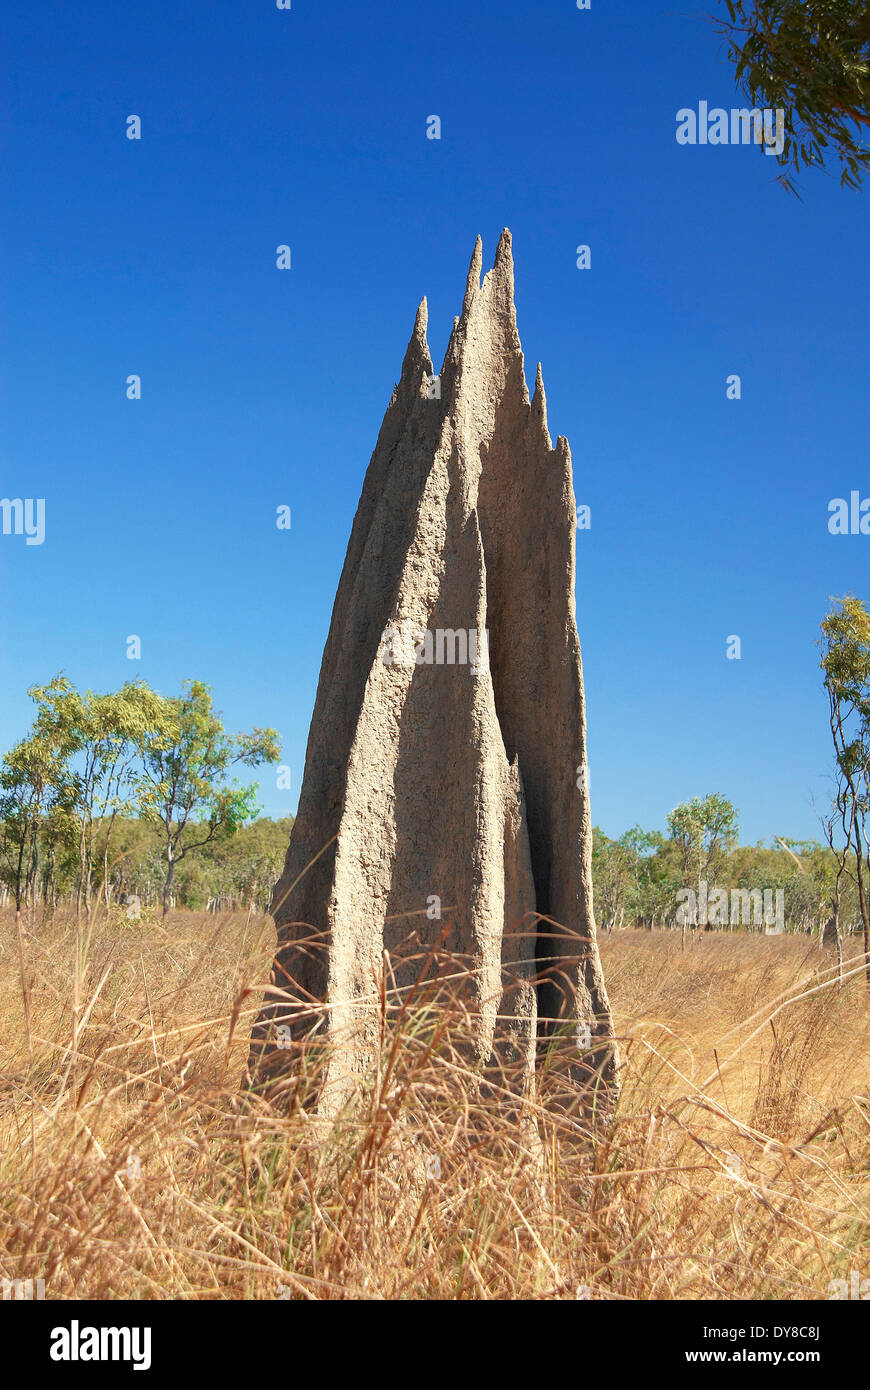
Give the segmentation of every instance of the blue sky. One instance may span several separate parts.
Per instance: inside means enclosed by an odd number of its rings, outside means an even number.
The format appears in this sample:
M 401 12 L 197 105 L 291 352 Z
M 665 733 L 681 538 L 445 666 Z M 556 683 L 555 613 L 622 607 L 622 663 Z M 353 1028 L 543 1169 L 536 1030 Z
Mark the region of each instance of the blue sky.
M 513 230 L 519 324 L 530 379 L 542 360 L 551 432 L 570 440 L 578 501 L 592 506 L 592 529 L 578 534 L 578 618 L 586 673 L 593 819 L 609 833 L 660 826 L 677 801 L 719 790 L 739 806 L 742 839 L 818 835 L 811 799 L 824 800 L 831 761 L 816 642 L 830 594 L 868 593 L 869 536 L 830 536 L 828 500 L 870 490 L 866 449 L 867 198 L 818 173 L 801 179 L 802 203 L 778 187 L 775 161 L 754 148 L 677 145 L 678 108 L 739 105 L 723 47 L 705 19 L 710 0 L 677 8 L 654 0 L 593 0 L 589 12 L 566 0 L 367 5 L 296 0 L 288 13 L 269 1 L 7 6 L 3 23 L 4 326 L 0 496 L 46 498 L 45 544 L 0 536 L 0 749 L 22 736 L 30 719 L 26 687 L 63 669 L 80 686 L 107 690 L 138 674 L 169 695 L 192 676 L 209 681 L 229 727 L 277 726 L 294 784 L 289 795 L 263 770 L 260 799 L 268 815 L 295 809 L 323 644 L 363 476 L 423 293 L 428 296 L 432 357 L 443 354 L 478 231 L 488 267 L 502 226 Z M 741 374 L 742 400 L 725 400 L 728 374 Z M 291 245 L 292 270 L 276 270 L 276 246 Z M 292 530 L 276 530 L 277 505 L 292 507 Z M 126 659 L 126 636 L 141 636 L 142 661 Z M 129 374 L 142 376 L 142 400 L 125 399 Z M 726 637 L 741 636 L 742 660 L 726 660 Z M 577 244 L 592 246 L 591 270 L 576 268 Z M 126 139 L 127 115 L 141 116 L 142 140 Z M 441 116 L 442 140 L 426 139 L 428 115 Z

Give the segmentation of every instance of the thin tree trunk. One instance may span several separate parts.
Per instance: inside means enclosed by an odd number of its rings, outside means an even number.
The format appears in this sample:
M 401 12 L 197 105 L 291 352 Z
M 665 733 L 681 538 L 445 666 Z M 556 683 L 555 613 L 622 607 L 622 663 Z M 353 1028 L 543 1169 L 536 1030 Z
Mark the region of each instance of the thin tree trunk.
M 863 942 L 865 957 L 865 972 L 868 989 L 870 989 L 870 917 L 865 889 L 864 876 L 863 838 L 858 820 L 856 803 L 853 799 L 852 818 L 855 840 L 854 847 L 856 862 L 857 881 L 860 911 L 863 927 Z
M 16 918 L 19 919 L 22 907 L 22 897 L 23 875 L 25 836 L 22 836 L 19 845 L 18 861 L 16 871 L 16 884 L 15 888 L 16 910 Z
M 85 823 L 83 817 L 79 840 L 79 879 L 76 904 L 76 913 L 77 921 L 79 921 L 81 916 L 81 911 L 84 898 L 85 863 Z
M 168 915 L 171 899 L 171 890 L 174 877 L 175 863 L 171 845 L 167 844 L 167 872 L 162 892 L 162 913 L 164 918 Z

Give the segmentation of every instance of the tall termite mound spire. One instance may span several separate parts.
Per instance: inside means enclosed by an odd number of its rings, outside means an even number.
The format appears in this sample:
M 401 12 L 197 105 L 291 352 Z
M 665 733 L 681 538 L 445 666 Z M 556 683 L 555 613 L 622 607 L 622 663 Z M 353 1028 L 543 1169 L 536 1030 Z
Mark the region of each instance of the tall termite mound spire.
M 298 814 L 272 907 L 279 935 L 274 982 L 252 1036 L 252 1073 L 271 1077 L 292 1065 L 292 1040 L 317 1030 L 331 1039 L 331 1074 L 344 1085 L 365 1068 L 378 1030 L 378 983 L 386 950 L 390 957 L 389 985 L 399 990 L 414 979 L 421 951 L 436 945 L 464 959 L 473 996 L 474 1050 L 481 1065 L 503 1046 L 532 1075 L 537 1035 L 555 1018 L 570 1018 L 575 1029 L 579 1075 L 614 1083 L 617 1061 L 594 929 L 582 666 L 574 613 L 575 513 L 570 450 L 564 437 L 551 444 L 540 366 L 530 401 L 516 322 L 511 234 L 503 231 L 493 267 L 481 280 L 481 241 L 475 245 L 462 308 L 436 379 L 427 344 L 427 307 L 424 299 L 366 475 L 333 610 L 309 737 Z M 409 941 L 418 945 L 418 961 L 404 965 Z

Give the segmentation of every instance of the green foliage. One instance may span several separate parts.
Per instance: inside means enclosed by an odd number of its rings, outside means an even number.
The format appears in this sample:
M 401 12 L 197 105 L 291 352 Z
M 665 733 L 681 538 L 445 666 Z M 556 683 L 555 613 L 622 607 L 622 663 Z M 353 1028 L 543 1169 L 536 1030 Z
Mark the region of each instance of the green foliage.
M 612 927 L 673 924 L 678 903 L 678 889 L 697 885 L 692 857 L 686 869 L 685 841 L 633 828 L 618 839 L 609 838 L 596 827 L 593 833 L 593 874 L 596 917 L 602 929 L 608 932 Z M 830 896 L 837 869 L 836 854 L 819 843 L 776 839 L 772 845 L 736 846 L 729 837 L 729 848 L 722 844 L 713 862 L 700 875 L 713 888 L 784 891 L 784 917 L 791 930 L 816 930 L 830 915 Z M 842 900 L 843 923 L 859 924 L 860 906 L 854 885 L 848 885 Z M 633 852 L 638 843 L 646 851 L 634 857 Z
M 293 824 L 293 817 L 276 820 L 261 818 L 241 827 L 231 837 L 215 838 L 192 855 L 177 862 L 173 884 L 173 898 L 179 907 L 201 910 L 211 905 L 220 909 L 253 906 L 262 911 L 267 910 L 272 888 L 280 873 Z M 131 817 L 118 821 L 115 831 L 110 874 L 112 897 L 119 900 L 123 895 L 135 894 L 145 901 L 152 902 L 162 895 L 166 866 L 160 827 L 151 821 Z
M 870 721 L 870 616 L 864 603 L 854 596 L 849 595 L 833 601 L 840 605 L 826 616 L 821 625 L 823 636 L 821 666 L 825 673 L 825 685 L 838 701 L 849 707 L 849 712 L 857 714 L 865 727 Z
M 77 863 L 77 901 L 90 912 L 93 871 L 101 858 L 107 903 L 113 876 L 113 833 L 123 830 L 122 841 L 130 840 L 136 812 L 144 825 L 147 843 L 117 846 L 121 861 L 142 852 L 151 877 L 161 872 L 164 910 L 168 904 L 176 867 L 192 851 L 234 836 L 256 816 L 256 786 L 229 781 L 230 768 L 278 761 L 279 751 L 275 730 L 259 729 L 233 736 L 226 733 L 212 703 L 211 690 L 201 682 L 189 682 L 181 696 L 166 700 L 142 681 L 127 682 L 118 692 L 82 694 L 61 674 L 48 684 L 30 689 L 37 713 L 29 735 L 7 754 L 0 768 L 0 875 L 15 889 L 17 906 L 30 901 L 39 878 L 41 856 L 47 865 L 46 897 L 68 889 L 71 864 Z M 266 864 L 242 875 L 242 888 L 252 883 L 260 894 Z
M 184 695 L 166 702 L 166 720 L 148 730 L 144 742 L 144 771 L 139 783 L 139 804 L 145 814 L 151 814 L 163 824 L 169 818 L 184 827 L 192 820 L 206 820 L 233 830 L 250 816 L 251 808 L 249 789 L 229 790 L 221 785 L 229 768 L 238 762 L 251 767 L 264 761 L 276 762 L 279 756 L 276 731 L 255 729 L 252 734 L 227 735 L 213 706 L 210 688 L 199 681 L 186 682 Z
M 679 883 L 679 877 L 675 872 L 674 857 L 671 844 L 657 831 L 647 832 L 636 826 L 625 832 L 618 840 L 612 840 L 596 827 L 593 832 L 593 871 L 595 904 L 600 921 L 605 928 L 642 918 L 648 922 L 666 915 Z
M 727 39 L 729 59 L 735 64 L 737 84 L 753 107 L 785 109 L 785 143 L 777 161 L 786 169 L 823 167 L 831 151 L 837 155 L 842 185 L 858 188 L 870 162 L 870 151 L 865 142 L 870 92 L 870 15 L 862 0 L 722 0 L 730 18 L 714 17 L 715 30 Z M 792 192 L 797 190 L 785 172 L 779 181 Z
M 821 662 L 829 705 L 829 720 L 834 751 L 836 782 L 831 814 L 825 823 L 829 844 L 834 852 L 836 831 L 842 836 L 843 847 L 838 853 L 839 868 L 832 896 L 835 918 L 839 912 L 843 876 L 854 873 L 864 930 L 864 948 L 867 955 L 867 978 L 870 985 L 870 907 L 868 891 L 870 884 L 870 841 L 868 837 L 868 817 L 870 813 L 870 616 L 864 603 L 853 595 L 834 600 L 835 606 L 822 621 Z
M 276 730 L 256 728 L 251 734 L 227 735 L 213 707 L 211 689 L 200 681 L 190 681 L 181 696 L 167 702 L 167 721 L 147 733 L 144 745 L 143 772 L 138 782 L 138 802 L 141 814 L 161 825 L 167 872 L 164 888 L 164 911 L 168 906 L 176 863 L 216 838 L 229 837 L 256 814 L 256 786 L 243 787 L 226 781 L 229 769 L 237 764 L 253 766 L 263 762 L 277 763 L 279 755 Z
M 168 704 L 142 681 L 127 682 L 119 691 L 101 695 L 90 691 L 80 694 L 69 681 L 59 676 L 46 687 L 33 686 L 29 692 L 37 707 L 36 728 L 60 730 L 66 757 L 73 761 L 64 771 L 70 786 L 69 808 L 78 819 L 80 867 L 79 899 L 90 910 L 96 822 L 109 816 L 114 817 L 127 806 L 132 788 L 134 760 L 142 755 L 147 736 L 168 727 Z M 106 835 L 106 854 L 111 830 L 111 822 Z
M 14 887 L 17 907 L 30 900 L 39 860 L 39 831 L 44 819 L 50 824 L 55 836 L 70 824 L 77 786 L 67 764 L 75 749 L 75 738 L 62 713 L 62 703 L 71 687 L 68 681 L 58 675 L 45 690 L 46 697 L 38 707 L 37 716 L 31 733 L 7 754 L 0 769 L 0 818 L 3 828 L 0 844 L 4 876 Z
M 737 811 L 726 798 L 718 794 L 711 794 L 704 798 L 695 798 L 676 807 L 668 816 L 668 826 L 672 840 L 677 847 L 684 876 L 692 872 L 699 882 L 716 872 L 721 856 L 730 849 L 737 838 Z

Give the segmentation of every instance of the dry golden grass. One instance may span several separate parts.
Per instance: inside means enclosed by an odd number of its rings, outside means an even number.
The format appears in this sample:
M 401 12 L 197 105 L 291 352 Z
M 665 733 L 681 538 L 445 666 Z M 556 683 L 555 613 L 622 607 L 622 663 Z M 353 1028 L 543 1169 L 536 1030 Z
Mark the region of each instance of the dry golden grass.
M 623 1093 L 610 1131 L 591 1142 L 578 1138 L 577 1099 L 566 1076 L 566 1044 L 554 1044 L 542 1067 L 536 1143 L 513 1102 L 469 1088 L 456 1035 L 461 1025 L 432 993 L 387 1014 L 380 1061 L 359 1104 L 328 1131 L 295 1104 L 282 1114 L 240 1088 L 248 1035 L 266 973 L 275 935 L 269 919 L 184 913 L 135 925 L 102 914 L 83 940 L 71 915 L 26 923 L 20 940 L 12 913 L 0 919 L 0 1277 L 45 1279 L 48 1298 L 416 1298 L 827 1299 L 829 1280 L 866 1270 L 870 1143 L 870 1040 L 867 989 L 852 948 L 840 990 L 831 956 L 806 938 L 707 933 L 681 953 L 678 933 L 625 932 L 603 940 L 602 951 L 623 1057 Z M 299 1048 L 293 1066 L 313 1086 L 323 1056 Z

